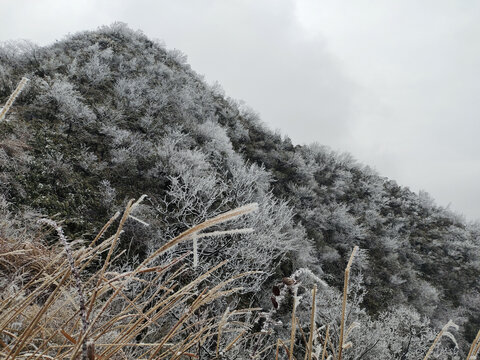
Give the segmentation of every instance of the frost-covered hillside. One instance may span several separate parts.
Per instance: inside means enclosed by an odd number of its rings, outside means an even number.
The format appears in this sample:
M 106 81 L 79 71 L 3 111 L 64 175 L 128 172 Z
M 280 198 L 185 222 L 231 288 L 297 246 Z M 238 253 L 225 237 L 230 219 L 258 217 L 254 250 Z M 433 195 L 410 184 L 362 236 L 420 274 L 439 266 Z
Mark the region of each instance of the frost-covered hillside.
M 209 85 L 191 69 L 182 53 L 172 51 L 121 24 L 115 24 L 95 31 L 79 33 L 44 48 L 27 43 L 4 44 L 0 49 L 0 103 L 4 104 L 22 77 L 31 79 L 0 127 L 0 186 L 4 219 L 2 237 L 12 236 L 11 226 L 19 227 L 39 214 L 64 221 L 63 227 L 70 238 L 91 239 L 113 213 L 122 209 L 130 198 L 146 194 L 147 198 L 133 215 L 142 221 L 128 220 L 119 243 L 126 265 L 138 263 L 163 242 L 190 227 L 220 213 L 256 201 L 260 207 L 255 216 L 236 220 L 234 225 L 254 228 L 254 233 L 220 236 L 199 240 L 199 265 L 203 271 L 225 259 L 230 262 L 217 273 L 218 278 L 225 278 L 244 271 L 262 271 L 241 280 L 242 295 L 228 300 L 223 306 L 259 306 L 275 313 L 274 317 L 288 322 L 289 314 L 271 304 L 272 286 L 293 273 L 306 289 L 320 278 L 328 284 L 319 292 L 318 323 L 338 321 L 338 303 L 343 285 L 343 271 L 353 246 L 358 245 L 361 250 L 354 267 L 350 321 L 361 322 L 362 330 L 352 334 L 353 350 L 344 354 L 351 358 L 400 358 L 417 359 L 439 328 L 451 318 L 461 326 L 456 336 L 462 349 L 474 338 L 480 325 L 480 226 L 436 205 L 426 193 L 416 194 L 355 161 L 349 154 L 340 154 L 320 145 L 299 146 L 266 128 L 254 111 L 227 97 L 219 87 Z M 173 257 L 190 250 L 192 244 L 182 244 L 167 256 Z M 288 335 L 288 326 L 257 324 Z M 299 306 L 299 315 L 308 318 L 308 308 Z M 453 349 L 453 344 L 445 342 L 445 354 Z

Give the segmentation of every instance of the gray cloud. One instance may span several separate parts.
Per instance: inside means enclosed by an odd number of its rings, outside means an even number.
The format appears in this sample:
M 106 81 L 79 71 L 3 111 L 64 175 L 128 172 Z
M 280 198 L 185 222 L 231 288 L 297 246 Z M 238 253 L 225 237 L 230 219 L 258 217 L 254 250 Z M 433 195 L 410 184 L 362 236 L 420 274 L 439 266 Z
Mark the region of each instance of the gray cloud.
M 348 124 L 352 98 L 352 84 L 343 76 L 334 59 L 326 50 L 325 41 L 319 36 L 308 38 L 299 24 L 295 14 L 295 3 L 291 1 L 223 1 L 219 0 L 203 1 L 90 1 L 76 2 L 19 0 L 15 6 L 11 3 L 10 12 L 13 16 L 7 19 L 8 23 L 2 23 L 2 39 L 22 37 L 30 38 L 43 43 L 50 42 L 66 33 L 91 28 L 117 20 L 123 21 L 153 37 L 161 39 L 170 47 L 178 48 L 187 54 L 193 69 L 204 74 L 209 82 L 218 81 L 225 89 L 228 95 L 243 100 L 261 115 L 263 121 L 287 134 L 296 142 L 311 142 L 316 141 L 333 146 L 341 142 L 349 128 Z
M 273 128 L 278 128 L 298 143 L 318 142 L 329 145 L 335 149 L 349 151 L 363 162 L 377 168 L 379 172 L 415 190 L 427 189 L 442 206 L 448 204 L 472 218 L 480 218 L 480 191 L 477 184 L 480 174 L 480 142 L 475 138 L 480 129 L 480 118 L 478 70 L 480 66 L 480 3 L 470 0 L 459 2 L 442 0 L 387 2 L 379 0 L 372 1 L 280 0 L 256 1 L 193 0 L 175 1 L 104 1 L 16 0 L 3 5 L 5 15 L 0 26 L 0 40 L 27 38 L 43 44 L 51 42 L 70 32 L 94 28 L 119 20 L 144 31 L 148 36 L 164 40 L 169 48 L 178 48 L 188 55 L 192 68 L 205 75 L 208 82 L 219 81 L 229 96 L 244 100 Z
M 244 100 L 261 115 L 262 119 L 274 128 L 278 128 L 298 142 L 308 142 L 317 141 L 334 146 L 343 138 L 348 130 L 349 112 L 351 105 L 353 87 L 338 68 L 336 62 L 326 50 L 325 43 L 320 37 L 309 39 L 304 36 L 304 32 L 295 16 L 295 7 L 293 1 L 239 1 L 227 2 L 219 0 L 208 2 L 209 6 L 205 6 L 205 2 L 190 1 L 187 6 L 192 16 L 188 21 L 190 31 L 178 31 L 177 18 L 171 16 L 166 12 L 159 15 L 159 24 L 169 23 L 163 36 L 168 45 L 173 45 L 186 52 L 194 69 L 206 74 L 208 81 L 218 80 L 230 96 Z M 149 34 L 155 30 L 147 27 Z
M 363 89 L 355 94 L 355 116 L 347 148 L 364 162 L 374 165 L 381 172 L 416 190 L 425 189 L 442 205 L 452 204 L 452 208 L 464 213 L 471 218 L 480 218 L 479 190 L 477 183 L 480 166 L 480 142 L 475 138 L 480 129 L 479 83 L 480 49 L 479 43 L 480 31 L 480 3 L 473 1 L 454 2 L 445 0 L 425 1 L 406 0 L 398 2 L 372 1 L 347 1 L 343 2 L 298 0 L 298 15 L 308 32 L 322 34 L 328 41 L 330 51 L 340 60 L 351 79 Z

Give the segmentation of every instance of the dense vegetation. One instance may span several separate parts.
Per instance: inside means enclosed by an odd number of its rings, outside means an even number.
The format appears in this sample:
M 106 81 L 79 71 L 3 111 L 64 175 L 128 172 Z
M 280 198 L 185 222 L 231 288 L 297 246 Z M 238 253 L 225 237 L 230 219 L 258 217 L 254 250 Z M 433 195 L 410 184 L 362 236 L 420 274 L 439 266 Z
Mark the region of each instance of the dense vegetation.
M 353 268 L 349 322 L 360 322 L 362 330 L 351 335 L 353 347 L 344 353 L 347 358 L 420 358 L 437 332 L 450 318 L 461 327 L 455 335 L 462 355 L 480 327 L 480 225 L 466 222 L 462 217 L 436 205 L 426 192 L 414 193 L 355 161 L 350 155 L 336 153 L 320 145 L 299 146 L 266 128 L 252 110 L 226 96 L 218 86 L 210 86 L 190 68 L 183 53 L 172 51 L 119 23 L 96 31 L 79 33 L 45 48 L 28 43 L 4 44 L 0 49 L 0 103 L 4 104 L 22 77 L 31 79 L 5 120 L 0 123 L 0 185 L 3 217 L 1 239 L 18 237 L 20 226 L 42 215 L 64 221 L 63 228 L 70 238 L 91 240 L 107 220 L 130 200 L 144 194 L 148 196 L 126 223 L 119 243 L 125 266 L 135 267 L 162 243 L 189 228 L 223 212 L 251 202 L 260 204 L 256 216 L 234 220 L 236 228 L 253 227 L 254 233 L 225 234 L 198 240 L 199 255 L 198 274 L 226 259 L 230 261 L 215 273 L 221 281 L 249 270 L 262 273 L 237 279 L 243 290 L 209 309 L 220 314 L 237 306 L 259 306 L 265 309 L 264 317 L 251 325 L 266 332 L 263 342 L 289 333 L 288 301 L 276 306 L 285 293 L 272 295 L 272 287 L 289 275 L 298 282 L 299 299 L 298 316 L 301 321 L 309 318 L 311 286 L 319 283 L 317 323 L 338 324 L 343 272 L 353 246 L 361 247 Z M 193 247 L 187 242 L 162 255 L 158 262 L 170 261 Z M 437 350 L 439 358 L 451 358 L 457 350 L 452 342 Z M 196 274 L 186 274 L 178 281 L 189 282 Z M 57 241 L 55 235 L 46 235 L 45 242 Z M 27 225 L 31 232 L 39 231 L 37 226 Z

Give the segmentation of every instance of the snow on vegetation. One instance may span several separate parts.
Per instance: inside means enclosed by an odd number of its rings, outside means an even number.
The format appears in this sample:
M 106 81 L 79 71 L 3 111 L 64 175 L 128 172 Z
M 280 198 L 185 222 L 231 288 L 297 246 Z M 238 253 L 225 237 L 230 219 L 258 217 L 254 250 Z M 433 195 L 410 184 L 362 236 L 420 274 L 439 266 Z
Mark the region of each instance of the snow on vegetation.
M 340 154 L 318 144 L 299 146 L 267 129 L 254 111 L 225 95 L 218 85 L 210 86 L 190 68 L 182 52 L 170 50 L 117 22 L 97 30 L 75 34 L 44 48 L 27 42 L 2 44 L 0 51 L 0 137 L 0 354 L 4 358 L 144 358 L 301 359 L 476 359 L 480 349 L 480 225 L 438 206 L 424 191 L 418 195 L 358 163 L 348 154 Z M 136 203 L 130 200 L 144 194 Z

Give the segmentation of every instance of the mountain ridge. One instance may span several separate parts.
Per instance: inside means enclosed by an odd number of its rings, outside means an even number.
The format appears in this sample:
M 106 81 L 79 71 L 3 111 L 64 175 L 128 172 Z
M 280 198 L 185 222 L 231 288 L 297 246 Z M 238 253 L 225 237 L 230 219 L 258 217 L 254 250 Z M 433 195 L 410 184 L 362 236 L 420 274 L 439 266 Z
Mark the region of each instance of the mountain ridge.
M 170 51 L 121 23 L 93 31 L 78 33 L 44 48 L 22 43 L 4 45 L 0 50 L 0 102 L 4 103 L 21 77 L 26 76 L 31 80 L 5 121 L 1 123 L 0 153 L 1 187 L 4 198 L 14 212 L 34 211 L 64 219 L 68 236 L 84 238 L 95 234 L 109 216 L 123 206 L 129 198 L 147 194 L 150 201 L 139 210 L 139 216 L 152 226 L 127 225 L 121 245 L 129 258 L 142 258 L 152 250 L 152 239 L 170 238 L 189 227 L 223 211 L 253 201 L 260 203 L 260 212 L 256 219 L 246 224 L 257 229 L 256 235 L 248 235 L 240 242 L 230 238 L 204 244 L 203 255 L 205 266 L 218 257 L 235 259 L 228 272 L 239 266 L 246 270 L 268 270 L 266 274 L 246 286 L 246 293 L 259 292 L 257 303 L 268 304 L 268 288 L 278 277 L 291 275 L 299 268 L 306 267 L 323 276 L 332 287 L 342 289 L 343 269 L 354 244 L 364 249 L 359 267 L 367 291 L 359 304 L 373 318 L 393 307 L 410 306 L 439 326 L 452 317 L 463 326 L 461 334 L 470 343 L 480 325 L 476 307 L 480 285 L 480 226 L 436 205 L 426 192 L 416 194 L 355 161 L 350 154 L 340 154 L 318 144 L 295 145 L 288 139 L 268 130 L 252 110 L 225 96 L 219 88 L 210 86 L 186 64 L 186 57 L 178 51 Z M 261 265 L 255 261 L 261 253 Z

